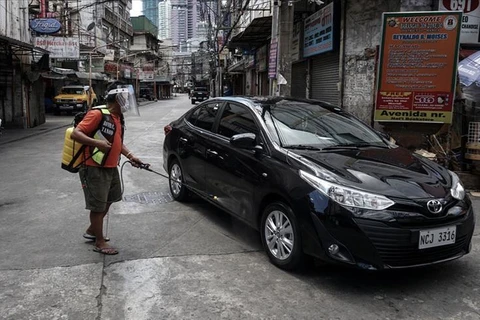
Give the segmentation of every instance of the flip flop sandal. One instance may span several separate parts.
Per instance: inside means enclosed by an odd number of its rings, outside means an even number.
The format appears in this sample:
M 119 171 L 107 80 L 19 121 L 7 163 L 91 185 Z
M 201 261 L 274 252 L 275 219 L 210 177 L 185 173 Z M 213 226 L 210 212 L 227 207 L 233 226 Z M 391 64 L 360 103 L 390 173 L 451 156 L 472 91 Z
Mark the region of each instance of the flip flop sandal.
M 96 241 L 96 237 L 93 235 L 86 233 L 84 233 L 83 236 L 86 239 L 92 241 Z M 107 242 L 110 241 L 110 238 L 106 237 L 103 239 Z
M 109 255 L 115 255 L 119 253 L 118 250 L 115 249 L 111 247 L 103 248 L 94 247 L 93 250 L 94 251 L 102 254 Z

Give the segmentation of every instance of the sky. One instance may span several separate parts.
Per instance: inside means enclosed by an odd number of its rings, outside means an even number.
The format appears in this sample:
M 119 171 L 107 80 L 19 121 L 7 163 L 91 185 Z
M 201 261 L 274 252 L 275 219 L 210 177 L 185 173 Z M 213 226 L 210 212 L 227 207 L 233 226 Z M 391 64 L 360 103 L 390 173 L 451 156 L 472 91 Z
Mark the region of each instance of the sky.
M 142 15 L 142 1 L 140 0 L 132 0 L 132 9 L 130 12 L 130 14 L 132 17 Z

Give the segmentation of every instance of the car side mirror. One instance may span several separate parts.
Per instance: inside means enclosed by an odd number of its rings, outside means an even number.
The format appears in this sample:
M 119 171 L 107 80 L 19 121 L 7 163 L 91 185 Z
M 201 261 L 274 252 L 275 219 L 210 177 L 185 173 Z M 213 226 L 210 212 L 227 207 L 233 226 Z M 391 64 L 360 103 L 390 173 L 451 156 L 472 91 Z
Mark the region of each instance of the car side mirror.
M 245 149 L 252 149 L 255 147 L 256 143 L 256 135 L 252 133 L 245 133 L 241 134 L 237 134 L 231 137 L 230 140 L 230 144 L 238 148 Z

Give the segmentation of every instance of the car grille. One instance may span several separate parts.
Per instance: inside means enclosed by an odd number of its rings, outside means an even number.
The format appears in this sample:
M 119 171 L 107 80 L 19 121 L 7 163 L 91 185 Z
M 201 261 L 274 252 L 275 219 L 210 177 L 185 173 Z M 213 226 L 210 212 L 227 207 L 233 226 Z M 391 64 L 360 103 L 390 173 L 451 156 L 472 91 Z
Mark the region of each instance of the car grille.
M 358 225 L 365 233 L 372 242 L 384 264 L 393 267 L 404 267 L 430 263 L 455 257 L 464 253 L 465 246 L 469 235 L 469 230 L 463 225 L 457 225 L 457 232 L 455 244 L 419 250 L 418 245 L 419 231 L 415 230 L 391 227 L 384 223 L 380 222 L 361 219 L 356 220 Z
M 77 101 L 74 99 L 57 99 L 57 102 L 60 103 L 73 103 Z

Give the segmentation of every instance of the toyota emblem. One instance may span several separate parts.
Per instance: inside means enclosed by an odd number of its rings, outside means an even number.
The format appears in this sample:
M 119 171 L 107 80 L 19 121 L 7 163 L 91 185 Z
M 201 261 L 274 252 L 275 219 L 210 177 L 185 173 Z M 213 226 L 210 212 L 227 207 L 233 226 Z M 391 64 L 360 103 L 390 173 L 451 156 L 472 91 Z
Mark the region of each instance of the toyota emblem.
M 427 202 L 427 207 L 430 212 L 434 214 L 440 213 L 441 212 L 443 208 L 442 207 L 442 203 L 438 200 L 431 200 Z

